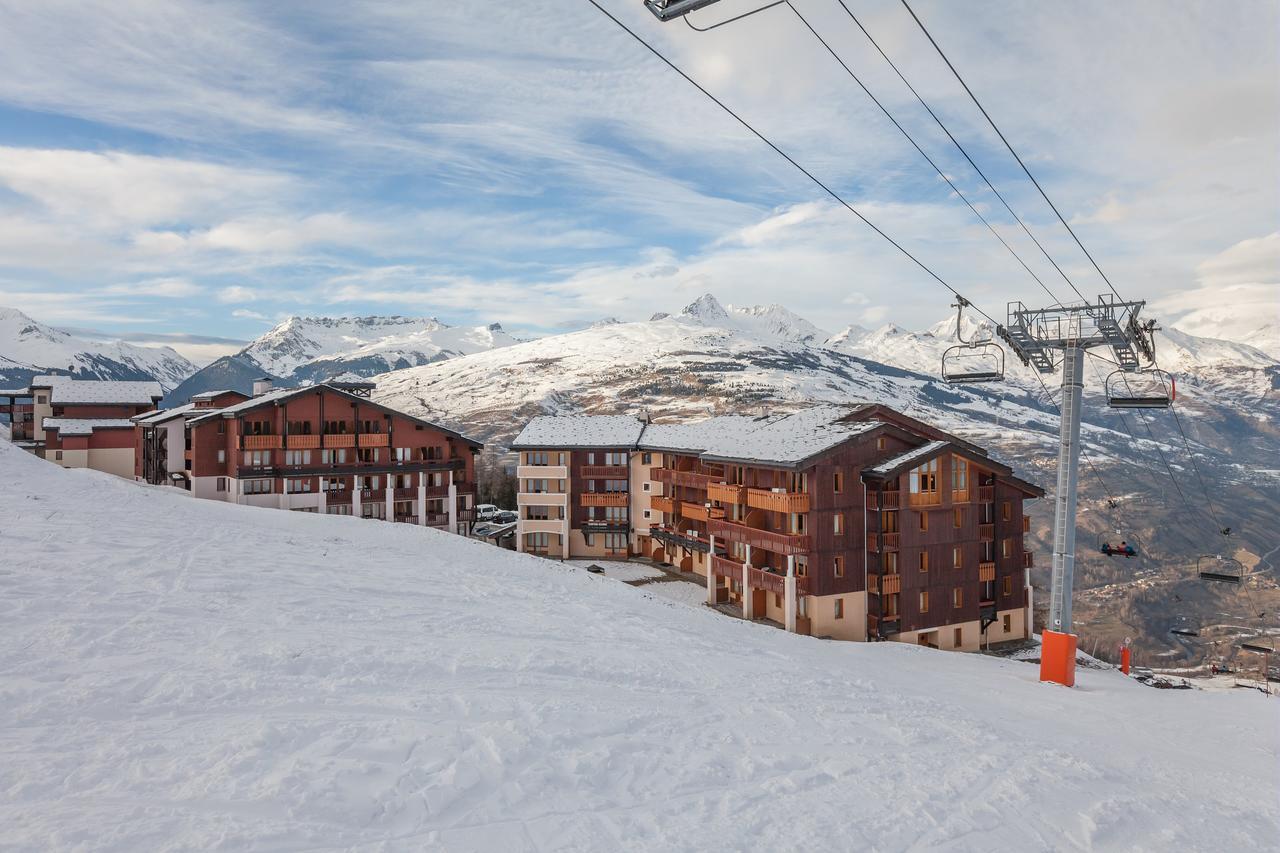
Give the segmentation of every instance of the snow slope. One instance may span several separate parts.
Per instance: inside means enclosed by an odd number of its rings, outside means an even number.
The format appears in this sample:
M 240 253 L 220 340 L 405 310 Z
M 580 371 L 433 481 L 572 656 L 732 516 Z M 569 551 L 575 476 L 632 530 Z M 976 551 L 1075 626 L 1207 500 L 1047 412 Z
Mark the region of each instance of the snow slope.
M 0 307 L 0 383 L 6 387 L 23 385 L 34 375 L 54 371 L 85 379 L 141 380 L 156 379 L 167 392 L 197 370 L 196 366 L 169 347 L 142 347 L 119 341 L 92 341 L 38 322 L 16 309 Z
M 1034 665 L 900 645 L 831 643 L 744 623 L 573 568 L 412 526 L 195 501 L 174 490 L 141 486 L 91 471 L 59 469 L 0 442 L 0 507 L 6 558 L 0 570 L 0 848 L 26 850 L 272 849 L 609 850 L 1272 850 L 1280 829 L 1275 770 L 1280 755 L 1275 702 L 1256 694 L 1151 691 L 1111 671 L 1082 670 L 1075 690 L 1039 684 Z

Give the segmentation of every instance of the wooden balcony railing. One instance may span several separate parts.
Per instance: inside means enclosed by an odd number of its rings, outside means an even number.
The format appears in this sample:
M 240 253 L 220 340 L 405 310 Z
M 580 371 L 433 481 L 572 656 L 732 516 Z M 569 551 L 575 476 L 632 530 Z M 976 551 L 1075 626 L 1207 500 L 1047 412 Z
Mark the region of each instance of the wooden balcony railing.
M 711 508 L 704 505 L 690 502 L 680 502 L 680 516 L 686 519 L 705 522 L 711 519 L 719 518 L 723 518 L 725 512 L 723 508 Z
M 928 506 L 939 505 L 941 502 L 941 494 L 939 490 L 932 492 L 927 492 L 909 493 L 909 506 Z
M 434 526 L 438 527 L 447 526 L 449 522 L 449 515 L 446 513 L 426 513 L 426 522 L 428 526 Z
M 707 487 L 708 499 L 726 504 L 744 504 L 746 490 L 744 486 L 721 483 L 709 483 Z
M 650 496 L 650 505 L 652 510 L 660 512 L 672 514 L 676 512 L 675 502 L 673 498 L 664 496 Z
M 627 466 L 596 466 L 588 465 L 581 468 L 581 476 L 588 479 L 627 479 L 629 474 L 629 470 Z
M 449 493 L 449 487 L 446 483 L 439 485 L 426 485 L 426 496 L 429 498 L 447 497 Z
M 322 436 L 322 444 L 324 448 L 350 448 L 355 447 L 355 434 L 326 434 Z
M 729 558 L 716 555 L 712 555 L 712 570 L 716 575 L 737 580 L 741 580 L 743 572 L 743 568 L 742 563 Z
M 384 447 L 389 446 L 389 435 L 385 433 L 363 433 L 358 436 L 357 446 L 362 447 Z
M 412 500 L 418 498 L 418 491 L 417 487 L 398 487 L 393 490 L 393 497 L 397 500 Z
M 715 475 L 685 471 L 680 471 L 664 468 L 651 468 L 650 473 L 650 479 L 654 481 L 700 489 L 706 489 L 710 483 L 718 481 L 719 477 Z
M 970 499 L 970 491 L 967 487 L 962 489 L 952 489 L 951 494 L 952 503 L 967 503 Z
M 1022 528 L 1024 533 L 1030 533 L 1030 517 L 1025 515 L 1022 518 Z
M 727 541 L 737 542 L 782 555 L 802 554 L 808 551 L 810 540 L 808 534 L 789 534 L 757 529 L 739 523 L 721 519 L 712 519 L 707 522 L 708 534 Z
M 369 489 L 360 489 L 360 494 L 362 502 L 374 502 L 385 501 L 386 495 L 386 490 L 382 488 Z
M 747 492 L 747 505 L 754 508 L 785 513 L 808 513 L 810 504 L 808 493 L 788 492 L 775 492 L 763 489 L 749 488 Z
M 994 562 L 980 562 L 979 567 L 979 580 L 983 582 L 995 581 L 995 569 L 996 567 Z
M 624 507 L 628 505 L 629 499 L 629 494 L 624 492 L 609 492 L 605 493 L 582 493 L 579 497 L 580 505 L 586 507 Z
M 242 439 L 242 443 L 243 449 L 250 450 L 276 449 L 282 447 L 282 440 L 281 436 L 275 435 L 245 435 Z
M 887 595 L 901 592 L 901 574 L 888 574 L 881 576 L 880 585 L 881 594 Z
M 313 449 L 320 448 L 321 444 L 321 436 L 317 434 L 293 434 L 286 436 L 285 446 L 290 449 Z
M 994 485 L 989 485 L 987 486 L 978 486 L 978 501 L 981 503 L 990 503 L 994 501 Z
M 867 537 L 867 550 L 872 552 L 884 550 L 889 551 L 899 549 L 901 534 L 898 532 L 884 532 L 880 533 L 872 532 L 868 532 Z
M 1032 568 L 1034 564 L 1033 552 L 1024 549 L 1023 556 L 1023 568 Z
M 869 489 L 867 492 L 867 502 L 866 506 L 868 510 L 895 509 L 900 506 L 900 491 L 886 491 L 882 493 Z
M 351 492 L 345 489 L 339 490 L 334 489 L 326 491 L 326 505 L 333 505 L 351 502 Z
M 979 540 L 985 542 L 994 541 L 994 523 L 988 523 L 984 524 L 979 524 Z

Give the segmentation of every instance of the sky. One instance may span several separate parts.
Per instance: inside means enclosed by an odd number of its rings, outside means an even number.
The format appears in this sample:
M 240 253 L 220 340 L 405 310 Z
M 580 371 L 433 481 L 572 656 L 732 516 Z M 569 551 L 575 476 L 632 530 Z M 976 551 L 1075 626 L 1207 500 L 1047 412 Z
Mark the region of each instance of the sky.
M 950 293 L 584 0 L 433 2 L 0 2 L 0 303 L 57 325 L 172 346 L 204 362 L 292 315 L 407 314 L 458 324 L 500 323 L 517 334 L 538 335 L 677 309 L 707 290 L 735 305 L 779 302 L 824 327 L 931 324 L 949 313 Z M 1280 8 L 1274 2 L 916 2 L 913 7 L 1120 292 L 1189 332 L 1240 336 L 1280 315 Z M 599 1 L 979 307 L 998 317 L 1009 300 L 1051 300 L 785 5 L 708 33 L 654 19 L 638 0 Z M 898 0 L 844 0 L 1062 267 L 1059 275 L 1004 209 L 835 0 L 793 0 L 798 9 L 1058 299 L 1107 288 L 1014 162 Z M 701 27 L 754 7 L 748 0 L 725 0 L 692 16 Z

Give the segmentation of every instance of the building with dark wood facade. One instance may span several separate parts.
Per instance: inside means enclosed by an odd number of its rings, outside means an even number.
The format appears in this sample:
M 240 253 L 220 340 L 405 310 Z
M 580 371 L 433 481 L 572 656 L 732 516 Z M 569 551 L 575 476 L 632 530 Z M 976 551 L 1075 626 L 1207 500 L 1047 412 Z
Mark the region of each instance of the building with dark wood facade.
M 714 418 L 690 424 L 648 424 L 632 418 L 552 417 L 534 419 L 512 445 L 520 453 L 519 549 L 557 557 L 646 555 L 705 577 L 709 602 L 736 602 L 748 618 L 768 618 L 798 632 L 847 639 L 893 639 L 945 648 L 976 649 L 980 643 L 1029 636 L 1031 604 L 1023 502 L 1044 494 L 979 448 L 883 405 L 820 406 L 783 416 Z

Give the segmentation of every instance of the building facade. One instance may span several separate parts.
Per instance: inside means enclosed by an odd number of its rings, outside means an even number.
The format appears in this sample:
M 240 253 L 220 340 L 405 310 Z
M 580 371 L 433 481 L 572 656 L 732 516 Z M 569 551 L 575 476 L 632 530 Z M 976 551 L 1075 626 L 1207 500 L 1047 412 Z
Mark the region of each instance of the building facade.
M 465 533 L 475 518 L 475 455 L 483 445 L 454 431 L 379 404 L 342 388 L 321 384 L 302 388 L 269 390 L 248 398 L 235 392 L 213 392 L 193 399 L 191 404 L 163 414 L 137 419 L 134 435 L 138 460 L 134 475 L 140 480 L 183 487 L 196 497 L 259 506 L 407 522 Z
M 1044 494 L 978 448 L 882 405 L 822 406 L 779 417 L 719 417 L 692 424 L 649 424 L 630 418 L 539 418 L 530 423 L 512 446 L 520 453 L 519 549 L 552 557 L 649 557 L 704 577 L 709 602 L 735 603 L 747 618 L 767 618 L 798 632 L 843 639 L 888 639 L 970 651 L 989 641 L 1029 637 L 1031 605 L 1023 502 Z
M 61 376 L 37 376 L 32 380 L 29 390 L 31 413 L 29 430 L 22 431 L 23 444 L 37 454 L 61 466 L 71 468 L 91 468 L 124 477 L 132 477 L 136 467 L 132 417 L 154 410 L 164 394 L 158 382 L 150 381 L 116 381 L 82 380 Z

